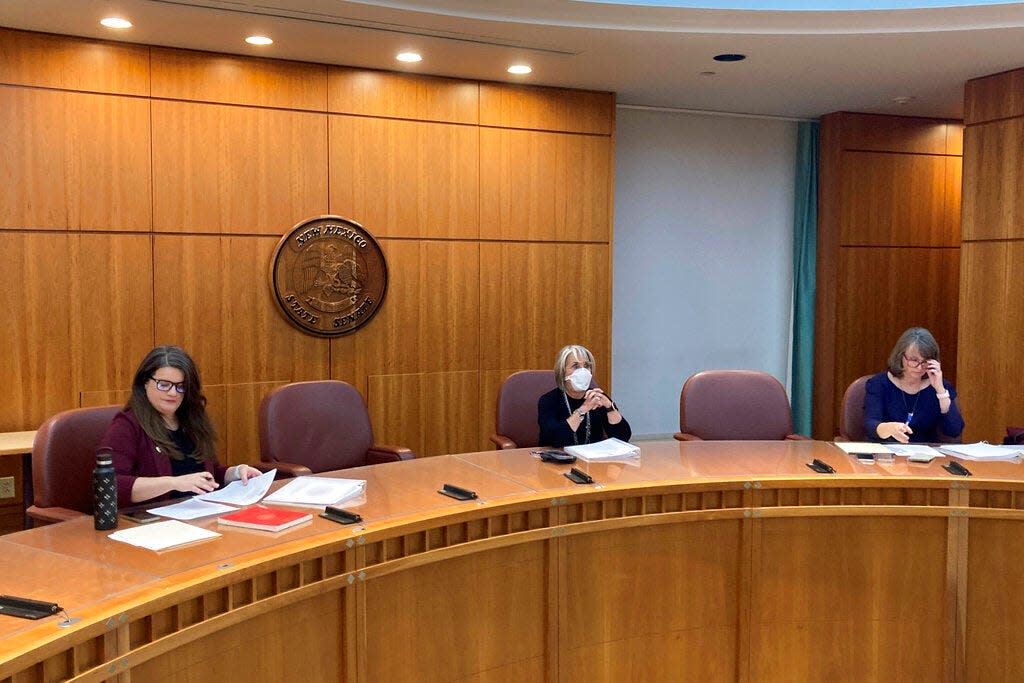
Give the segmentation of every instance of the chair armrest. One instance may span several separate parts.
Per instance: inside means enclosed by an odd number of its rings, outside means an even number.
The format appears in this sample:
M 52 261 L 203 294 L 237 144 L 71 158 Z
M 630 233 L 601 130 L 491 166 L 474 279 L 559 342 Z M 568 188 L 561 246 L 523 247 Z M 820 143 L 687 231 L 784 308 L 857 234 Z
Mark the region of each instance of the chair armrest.
M 37 522 L 44 524 L 51 524 L 89 516 L 79 511 L 56 506 L 43 508 L 33 505 L 28 508 L 26 512 L 34 521 L 33 526 L 38 526 Z
M 280 461 L 272 462 L 263 461 L 252 466 L 264 473 L 274 469 L 278 469 L 274 480 L 292 477 L 303 476 L 307 476 L 313 474 L 312 470 L 308 467 L 300 464 Z
M 802 435 L 796 434 L 788 434 L 785 438 L 785 440 L 802 441 L 809 441 L 813 439 Z
M 367 451 L 366 460 L 366 464 L 377 464 L 415 459 L 415 455 L 411 449 L 399 446 L 381 445 L 374 445 Z
M 687 433 L 676 433 L 674 436 L 675 439 L 681 441 L 702 441 L 704 440 L 695 435 Z
M 833 442 L 837 442 L 841 443 L 844 442 L 848 442 L 851 440 L 846 437 L 842 435 L 838 435 L 833 438 Z
M 515 449 L 519 446 L 511 439 L 503 435 L 497 434 L 492 434 L 489 438 L 491 442 L 495 444 L 497 450 Z

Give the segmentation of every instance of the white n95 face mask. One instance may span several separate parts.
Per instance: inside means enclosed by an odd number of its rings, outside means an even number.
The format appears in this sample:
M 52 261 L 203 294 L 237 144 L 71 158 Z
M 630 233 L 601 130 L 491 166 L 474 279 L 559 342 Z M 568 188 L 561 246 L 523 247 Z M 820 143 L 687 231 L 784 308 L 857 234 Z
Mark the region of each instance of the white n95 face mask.
M 592 374 L 590 370 L 586 368 L 578 368 L 570 374 L 570 375 L 567 379 L 575 391 L 585 391 L 590 385 L 592 378 Z

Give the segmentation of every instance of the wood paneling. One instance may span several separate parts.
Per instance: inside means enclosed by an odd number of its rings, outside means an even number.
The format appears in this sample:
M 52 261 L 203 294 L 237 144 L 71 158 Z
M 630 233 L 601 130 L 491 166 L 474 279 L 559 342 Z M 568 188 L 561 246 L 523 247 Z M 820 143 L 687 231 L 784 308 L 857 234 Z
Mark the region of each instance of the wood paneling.
M 414 453 L 431 455 L 474 451 L 486 448 L 479 440 L 478 409 L 481 400 L 478 371 L 466 371 L 399 375 L 372 375 L 368 378 L 367 405 L 373 420 L 375 441 L 382 444 L 401 445 L 412 449 Z
M 149 47 L 12 30 L 0 27 L 0 83 L 63 89 L 146 96 L 150 94 Z
M 553 367 L 555 355 L 562 346 L 572 343 L 584 345 L 593 352 L 599 366 L 611 366 L 610 334 L 611 298 L 610 247 L 606 245 L 523 243 L 485 243 L 480 246 L 481 263 L 487 264 L 487 272 L 481 276 L 480 312 L 480 366 L 482 370 L 512 367 L 535 368 Z
M 966 415 L 965 440 L 973 441 L 983 439 L 998 443 L 1005 434 L 1005 427 L 1024 425 L 1024 404 L 1020 399 L 1019 378 L 1024 375 L 1024 357 L 1018 351 L 1024 331 L 1024 310 L 1020 307 L 1024 297 L 1024 240 L 1014 240 L 1006 242 L 965 242 L 962 251 L 959 339 L 960 344 L 958 388 Z
M 962 224 L 964 240 L 1024 238 L 1024 116 L 970 127 L 966 130 L 963 176 L 964 191 Z
M 940 344 L 945 376 L 953 382 L 956 370 L 961 159 L 959 155 L 962 126 L 954 121 L 843 113 L 823 117 L 820 153 L 813 432 L 815 438 L 830 439 L 837 433 L 843 395 L 847 385 L 859 376 L 882 370 L 893 344 L 903 330 L 919 325 L 929 328 Z
M 945 604 L 937 598 L 945 592 L 947 548 L 947 521 L 942 518 L 903 517 L 880 519 L 822 517 L 817 519 L 768 519 L 761 521 L 760 547 L 756 555 L 752 634 L 751 681 L 815 680 L 888 681 L 905 680 L 944 680 L 946 659 L 953 656 L 944 637 Z M 807 656 L 808 651 L 820 652 L 820 656 Z
M 1024 116 L 1024 68 L 1005 72 L 970 80 L 965 84 L 964 121 L 968 126 L 979 123 L 1000 119 Z
M 944 378 L 955 383 L 957 375 L 957 317 L 960 277 L 960 251 L 955 248 L 846 248 L 840 252 L 838 313 L 836 324 L 837 345 L 849 352 L 836 354 L 836 392 L 838 400 L 833 407 L 837 425 L 843 393 L 850 382 L 863 375 L 884 370 L 890 351 L 901 333 L 910 326 L 923 326 L 930 330 L 939 343 Z
M 232 465 L 242 463 L 256 463 L 260 461 L 260 451 L 258 423 L 259 408 L 264 396 L 272 390 L 287 383 L 285 382 L 259 382 L 255 383 L 225 385 L 220 389 L 224 399 L 223 419 L 215 425 L 219 433 L 218 456 L 221 463 L 225 465 Z
M 477 83 L 443 78 L 331 66 L 329 74 L 329 111 L 334 112 L 379 117 L 400 118 L 454 123 L 475 124 L 479 123 L 479 87 Z
M 993 519 L 972 519 L 970 523 L 969 547 L 967 573 L 970 578 L 971 593 L 967 602 L 966 618 L 973 627 L 966 630 L 966 645 L 967 681 L 1003 681 L 1007 683 L 1024 679 L 1024 658 L 1002 656 L 1006 652 L 1020 652 L 1024 645 L 1024 632 L 1012 626 L 1012 619 L 1024 610 L 1024 589 L 1021 572 L 1006 569 L 1015 565 L 1015 551 L 1024 540 L 1022 530 L 1013 521 Z
M 74 275 L 67 284 L 71 301 L 75 303 L 70 312 L 69 348 L 75 350 L 71 385 L 92 391 L 122 389 L 131 385 L 137 365 L 151 348 L 154 315 L 152 246 L 150 237 L 145 235 L 81 234 L 70 236 L 69 264 Z
M 204 384 L 225 384 L 322 379 L 329 376 L 329 341 L 300 333 L 278 310 L 268 290 L 267 269 L 276 239 L 256 237 L 156 236 L 154 252 L 156 293 L 155 316 L 156 343 L 177 343 L 188 350 L 200 369 Z
M 736 681 L 741 545 L 740 523 L 737 519 L 645 527 L 574 536 L 567 541 L 565 589 L 559 622 L 564 622 L 564 639 L 560 647 L 560 680 L 599 681 L 645 680 Z
M 366 610 L 366 681 L 406 681 L 413 672 L 439 680 L 544 681 L 546 613 L 549 596 L 545 590 L 547 565 L 544 541 L 476 553 L 473 557 L 455 558 L 373 578 L 366 583 L 366 602 L 374 607 Z M 472 596 L 468 603 L 463 596 Z
M 613 93 L 520 86 L 495 83 L 480 83 L 480 125 L 491 126 L 608 135 L 612 135 L 614 130 L 614 111 L 615 97 Z
M 476 243 L 391 240 L 380 240 L 389 268 L 389 284 L 385 300 L 376 316 L 356 333 L 331 339 L 331 376 L 351 383 L 366 394 L 365 376 L 373 374 L 412 374 L 418 372 L 435 372 L 477 370 L 480 355 L 491 353 L 480 340 L 480 248 Z
M 188 232 L 282 234 L 299 222 L 328 212 L 327 115 L 201 104 L 153 101 L 154 225 L 157 231 Z
M 480 236 L 484 238 L 510 240 L 609 241 L 611 237 L 612 142 L 610 138 L 542 132 L 482 128 L 480 132 Z
M 0 227 L 147 230 L 151 227 L 150 202 L 151 187 L 149 157 L 149 101 L 134 98 L 35 90 L 0 86 L 0 128 L 6 132 L 0 139 L 0 176 L 10 180 L 0 185 Z
M 843 245 L 940 246 L 957 246 L 960 241 L 955 226 L 947 222 L 947 157 L 943 156 L 844 151 L 841 158 L 840 217 L 840 240 Z
M 0 306 L 11 323 L 0 328 L 0 377 L 5 388 L 0 394 L 0 431 L 22 431 L 36 428 L 50 415 L 75 406 L 78 388 L 72 385 L 73 357 L 83 350 L 70 350 L 68 343 L 69 321 L 76 303 L 71 301 L 71 280 L 77 273 L 67 267 L 71 252 L 71 237 L 65 234 L 0 232 L 0 252 L 5 256 L 0 262 Z
M 476 127 L 346 116 L 330 116 L 330 144 L 331 212 L 355 220 L 379 237 L 475 238 L 479 237 L 479 135 Z
M 198 101 L 320 111 L 325 111 L 327 103 L 327 69 L 325 65 L 187 51 L 153 47 L 152 52 L 152 97 Z

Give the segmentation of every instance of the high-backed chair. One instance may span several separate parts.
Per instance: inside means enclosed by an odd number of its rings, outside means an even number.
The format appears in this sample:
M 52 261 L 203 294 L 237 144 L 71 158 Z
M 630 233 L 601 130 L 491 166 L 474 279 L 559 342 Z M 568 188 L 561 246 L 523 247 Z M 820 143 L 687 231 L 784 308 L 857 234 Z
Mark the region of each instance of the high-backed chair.
M 115 416 L 122 406 L 104 406 L 68 410 L 52 416 L 36 431 L 32 451 L 33 504 L 26 511 L 35 526 L 91 515 L 93 511 L 92 474 L 96 462 L 95 451 Z
M 864 416 L 864 407 L 866 392 L 866 383 L 873 375 L 865 375 L 853 381 L 847 388 L 843 398 L 840 431 L 837 441 L 845 441 L 860 442 L 877 438 L 873 435 L 866 435 L 863 428 Z M 940 429 L 939 438 L 940 443 L 961 443 L 962 436 L 952 437 L 942 434 Z
M 540 396 L 556 387 L 552 370 L 529 370 L 514 373 L 505 380 L 499 392 L 496 408 L 495 433 L 490 436 L 490 440 L 496 445 L 497 449 L 509 449 L 538 446 L 539 431 L 537 406 Z
M 866 390 L 866 384 L 872 375 L 865 375 L 853 381 L 847 388 L 843 397 L 839 440 L 857 442 L 866 441 L 863 427 L 864 417 L 864 405 Z
M 710 370 L 696 373 L 687 379 L 683 386 L 680 397 L 680 432 L 674 435 L 677 440 L 802 440 L 806 438 L 793 433 L 791 409 L 785 390 L 779 381 L 767 373 L 742 370 Z
M 276 388 L 265 396 L 260 406 L 259 427 L 261 458 L 260 469 L 278 468 L 278 477 L 291 477 L 372 464 L 412 459 L 416 455 L 408 448 L 375 444 L 369 415 L 362 397 L 352 385 L 342 381 L 328 380 L 293 383 Z

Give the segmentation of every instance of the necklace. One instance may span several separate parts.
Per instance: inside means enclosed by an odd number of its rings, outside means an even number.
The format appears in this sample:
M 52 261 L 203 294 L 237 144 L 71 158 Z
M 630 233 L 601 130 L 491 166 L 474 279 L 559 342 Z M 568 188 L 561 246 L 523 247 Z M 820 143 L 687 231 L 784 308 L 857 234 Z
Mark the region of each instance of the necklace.
M 901 383 L 898 387 L 900 390 L 900 395 L 907 415 L 906 422 L 907 426 L 912 421 L 921 392 L 921 390 L 914 394 L 914 400 L 912 406 L 908 407 L 906 399 L 906 393 Z
M 585 424 L 585 444 L 590 442 L 591 427 L 590 414 L 588 411 L 584 416 L 583 420 Z M 562 392 L 566 408 L 570 416 L 573 412 L 569 404 L 568 397 L 565 391 Z M 580 445 L 575 431 L 572 431 L 573 437 L 574 445 Z

